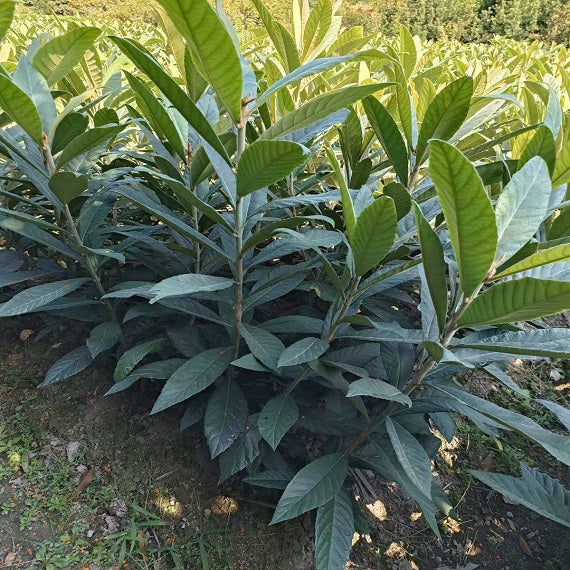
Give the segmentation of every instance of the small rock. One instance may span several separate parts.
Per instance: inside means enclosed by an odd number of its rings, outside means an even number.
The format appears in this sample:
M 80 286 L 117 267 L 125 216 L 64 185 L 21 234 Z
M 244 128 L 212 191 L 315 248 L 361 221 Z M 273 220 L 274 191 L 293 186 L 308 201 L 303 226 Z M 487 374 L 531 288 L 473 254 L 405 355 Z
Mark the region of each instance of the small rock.
M 127 515 L 128 511 L 125 501 L 121 499 L 115 498 L 110 502 L 110 508 L 118 518 L 123 518 Z
M 69 443 L 66 447 L 66 453 L 68 462 L 72 463 L 80 448 L 81 445 L 79 441 L 74 441 Z
M 513 518 L 514 515 L 513 514 L 511 511 L 507 511 L 506 514 L 507 517 L 512 518 Z
M 88 530 L 86 534 L 87 538 L 92 538 L 95 533 L 95 531 L 93 530 Z
M 78 473 L 82 474 L 87 472 L 88 470 L 88 466 L 81 464 L 82 465 L 78 465 L 75 469 Z
M 207 518 L 208 517 L 210 516 L 212 511 L 210 510 L 212 509 L 206 509 L 204 510 L 204 514 Z

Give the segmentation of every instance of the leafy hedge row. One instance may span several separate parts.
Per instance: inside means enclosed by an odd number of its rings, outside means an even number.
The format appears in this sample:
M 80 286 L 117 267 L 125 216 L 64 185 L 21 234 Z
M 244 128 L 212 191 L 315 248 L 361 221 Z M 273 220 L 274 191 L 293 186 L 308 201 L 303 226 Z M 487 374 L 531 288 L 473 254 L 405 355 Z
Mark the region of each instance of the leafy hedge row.
M 455 377 L 465 369 L 480 369 L 507 388 L 528 397 L 507 373 L 510 358 L 569 358 L 570 330 L 549 327 L 542 318 L 570 308 L 570 83 L 566 48 L 498 41 L 487 47 L 425 44 L 401 27 L 399 38 L 381 43 L 358 28 L 345 30 L 330 1 L 321 0 L 311 12 L 302 1 L 293 6 L 291 34 L 258 0 L 252 0 L 265 28 L 238 36 L 219 4 L 216 13 L 205 0 L 160 0 L 161 31 L 126 24 L 112 32 L 74 20 L 68 23 L 12 22 L 14 3 L 0 0 L 0 110 L 0 230 L 3 236 L 0 318 L 39 312 L 46 320 L 45 335 L 70 319 L 85 323 L 89 337 L 48 369 L 44 388 L 79 373 L 105 354 L 117 360 L 111 395 L 149 378 L 161 388 L 151 413 L 169 413 L 183 404 L 182 429 L 201 427 L 222 481 L 241 474 L 248 483 L 280 492 L 273 525 L 315 509 L 317 569 L 343 569 L 354 533 L 363 524 L 353 492 L 366 468 L 398 484 L 417 502 L 432 530 L 439 535 L 438 516 L 453 507 L 431 474 L 431 460 L 443 439 L 453 439 L 457 413 L 492 435 L 519 431 L 565 464 L 570 464 L 569 411 L 557 402 L 539 401 L 560 419 L 560 430 L 548 431 L 530 419 L 468 392 Z M 506 495 L 569 527 L 570 493 L 550 477 L 523 466 L 523 479 L 473 471 L 473 475 Z

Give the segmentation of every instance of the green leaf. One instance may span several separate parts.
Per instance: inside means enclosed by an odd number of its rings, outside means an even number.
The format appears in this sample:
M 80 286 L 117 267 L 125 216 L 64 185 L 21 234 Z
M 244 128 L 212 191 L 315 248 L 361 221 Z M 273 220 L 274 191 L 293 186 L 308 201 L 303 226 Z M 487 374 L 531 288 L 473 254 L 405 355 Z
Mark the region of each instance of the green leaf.
M 95 127 L 78 136 L 66 145 L 56 160 L 56 167 L 59 168 L 75 158 L 102 145 L 108 145 L 111 139 L 120 133 L 124 128 L 123 124 L 118 126 Z
M 179 403 L 201 392 L 211 385 L 214 381 L 226 371 L 232 360 L 232 353 L 229 348 L 225 347 L 205 351 L 188 360 L 183 364 L 169 377 L 153 407 L 151 414 L 155 414 Z
M 86 368 L 92 363 L 93 359 L 87 347 L 85 346 L 80 346 L 65 355 L 52 365 L 48 371 L 41 385 L 43 387 L 49 386 L 73 376 Z
M 407 185 L 408 181 L 408 155 L 406 145 L 398 127 L 395 121 L 385 107 L 375 97 L 367 97 L 362 100 L 363 106 L 369 121 L 376 135 L 394 168 L 402 184 Z
M 514 502 L 519 503 L 536 512 L 567 527 L 570 527 L 570 492 L 557 481 L 549 476 L 523 464 L 522 469 L 522 478 L 518 479 L 514 477 L 501 474 L 472 470 L 468 472 L 493 489 Z
M 402 467 L 414 485 L 420 490 L 422 494 L 429 498 L 431 497 L 432 477 L 430 460 L 425 450 L 414 436 L 398 423 L 387 417 L 386 422 L 387 432 L 397 457 Z
M 49 179 L 49 187 L 60 200 L 65 204 L 67 204 L 82 194 L 88 188 L 88 178 L 84 175 L 76 175 L 71 172 L 57 172 Z
M 280 356 L 277 365 L 278 367 L 289 366 L 293 366 L 309 362 L 318 358 L 329 348 L 329 343 L 317 338 L 311 337 L 308 337 L 296 342 L 285 349 Z
M 310 100 L 297 109 L 287 114 L 273 125 L 262 133 L 260 140 L 273 140 L 282 138 L 287 135 L 309 126 L 346 107 L 386 86 L 388 84 L 371 84 L 362 86 L 351 86 L 338 90 L 326 93 Z
M 7 114 L 10 119 L 21 127 L 38 145 L 42 145 L 42 138 L 43 130 L 40 116 L 32 100 L 6 76 L 0 74 L 0 108 Z
M 186 360 L 182 358 L 171 358 L 173 359 L 159 360 L 140 366 L 135 370 L 129 374 L 122 380 L 114 384 L 104 395 L 110 395 L 120 392 L 129 388 L 142 378 L 165 380 L 171 376 Z
M 339 570 L 345 567 L 350 554 L 355 527 L 352 497 L 345 489 L 341 489 L 334 498 L 318 508 L 315 525 L 315 561 L 317 570 Z
M 549 173 L 552 176 L 554 172 L 556 160 L 556 148 L 554 138 L 552 132 L 548 127 L 542 125 L 537 128 L 531 140 L 527 143 L 522 152 L 518 162 L 518 168 L 521 169 L 528 161 L 537 156 L 541 157 L 546 163 L 548 167 Z
M 570 432 L 570 409 L 569 409 L 551 401 L 542 399 L 535 400 L 552 412 L 557 418 L 562 425 Z
M 289 471 L 274 469 L 276 470 L 267 470 L 244 478 L 244 482 L 254 485 L 274 489 L 285 489 L 291 480 L 293 476 Z
M 443 246 L 436 233 L 425 218 L 420 208 L 414 203 L 414 210 L 416 223 L 418 230 L 421 250 L 424 261 L 423 266 L 431 299 L 436 313 L 439 331 L 441 333 L 445 325 L 447 313 L 448 295 L 448 290 L 446 277 L 447 267 L 444 258 Z
M 458 341 L 452 348 L 460 347 L 477 349 L 484 351 L 498 352 L 521 355 L 530 355 L 554 358 L 570 358 L 570 329 L 562 328 L 549 328 L 545 329 L 514 331 L 490 336 L 474 341 L 470 341 L 470 335 Z
M 77 278 L 66 280 L 53 282 L 29 288 L 17 294 L 8 301 L 0 305 L 0 317 L 15 316 L 38 310 L 41 307 L 76 290 L 90 280 L 86 278 Z
M 16 3 L 12 0 L 0 0 L 0 43 L 10 27 L 14 15 Z
M 149 294 L 152 295 L 151 304 L 156 302 L 164 298 L 188 295 L 199 292 L 207 292 L 223 290 L 233 286 L 234 283 L 232 279 L 200 274 L 183 274 L 168 278 L 160 282 L 150 289 Z
M 396 235 L 397 217 L 394 201 L 388 197 L 379 197 L 359 215 L 353 232 L 348 234 L 354 258 L 356 275 L 362 275 L 378 265 L 391 249 Z
M 570 261 L 570 244 L 562 244 L 557 246 L 539 251 L 510 266 L 503 271 L 494 275 L 493 280 L 501 279 L 511 275 L 553 263 Z
M 393 182 L 386 185 L 382 190 L 383 194 L 393 199 L 395 204 L 398 222 L 411 211 L 412 203 L 411 197 L 408 191 L 404 185 L 398 182 Z
M 219 456 L 220 475 L 219 483 L 221 483 L 233 475 L 249 466 L 259 456 L 259 448 L 260 434 L 258 429 L 254 427 L 245 431 L 230 448 L 225 451 Z
M 51 149 L 53 154 L 57 154 L 74 139 L 86 131 L 89 123 L 89 120 L 87 116 L 80 113 L 73 112 L 66 115 L 57 125 L 53 137 Z
M 156 339 L 139 344 L 124 352 L 117 363 L 114 373 L 114 378 L 115 382 L 119 382 L 126 378 L 134 369 L 138 363 L 142 361 L 148 355 L 158 352 L 164 345 L 163 339 Z
M 272 449 L 276 450 L 282 438 L 297 421 L 299 414 L 297 406 L 292 398 L 286 394 L 282 394 L 271 399 L 265 404 L 260 413 L 258 421 L 258 425 L 261 436 L 265 439 Z
M 46 79 L 50 86 L 65 78 L 81 60 L 87 50 L 91 49 L 95 41 L 101 33 L 100 29 L 95 27 L 81 26 L 71 30 L 52 39 L 39 48 L 33 59 L 33 65 Z
M 131 88 L 135 95 L 140 109 L 142 113 L 159 135 L 163 135 L 181 159 L 186 162 L 187 157 L 180 134 L 171 117 L 164 107 L 155 96 L 151 90 L 141 81 L 126 71 L 123 71 Z
M 180 88 L 176 81 L 165 72 L 151 55 L 139 44 L 132 40 L 128 40 L 114 36 L 110 36 L 111 40 L 131 59 L 138 69 L 147 74 L 173 106 L 196 131 L 202 138 L 209 143 L 227 163 L 231 164 L 227 151 L 208 121 L 186 93 Z
M 238 54 L 231 37 L 225 27 L 209 4 L 207 0 L 158 0 L 159 4 L 164 8 L 168 16 L 186 40 L 192 53 L 193 59 L 199 66 L 199 70 L 214 89 L 236 124 L 241 123 L 242 70 Z
M 528 277 L 497 284 L 486 290 L 473 301 L 459 319 L 458 326 L 464 327 L 488 325 L 530 320 L 554 314 L 570 309 L 570 283 L 566 282 L 536 279 Z
M 530 240 L 537 231 L 542 221 L 546 218 L 551 192 L 551 185 L 550 178 L 546 164 L 540 157 L 533 157 L 520 169 L 516 172 L 498 197 L 496 208 L 498 239 L 496 256 L 508 259 Z
M 410 398 L 404 394 L 394 386 L 379 379 L 366 377 L 350 383 L 346 396 L 350 398 L 357 396 L 364 396 L 397 402 L 409 407 L 413 406 Z
M 255 358 L 256 358 L 266 366 L 274 370 L 278 369 L 277 362 L 285 347 L 279 338 L 268 332 L 260 328 L 248 324 L 240 323 L 238 326 L 239 331 Z
M 555 168 L 552 177 L 552 185 L 554 189 L 570 182 L 570 139 L 566 141 L 556 159 Z
M 254 191 L 283 180 L 306 161 L 310 151 L 303 146 L 293 142 L 283 141 L 273 141 L 259 140 L 246 148 L 239 161 L 237 172 L 237 194 L 244 197 Z
M 91 330 L 90 335 L 86 342 L 86 345 L 92 358 L 95 359 L 100 354 L 115 346 L 121 336 L 121 328 L 119 324 L 113 321 L 109 321 L 98 325 Z
M 429 139 L 449 140 L 458 130 L 466 118 L 469 110 L 474 87 L 472 77 L 462 77 L 449 84 L 437 94 L 427 109 L 420 128 L 416 153 L 418 164 L 422 163 L 427 157 Z
M 347 457 L 339 453 L 333 453 L 316 459 L 297 473 L 287 486 L 276 508 L 271 524 L 273 524 L 294 518 L 308 511 L 321 506 L 333 499 L 340 490 L 346 478 L 348 471 L 348 462 Z
M 354 230 L 356 223 L 356 219 L 353 202 L 343 173 L 339 163 L 333 150 L 327 148 L 326 153 L 335 174 L 340 191 L 343 210 L 344 219 L 348 235 L 350 236 Z
M 443 210 L 459 270 L 461 286 L 466 297 L 470 296 L 485 278 L 494 260 L 497 241 L 497 230 L 493 208 L 477 172 L 469 160 L 459 151 L 444 141 L 431 140 L 430 145 L 430 174 L 434 182 Z
M 204 420 L 204 432 L 213 459 L 230 447 L 245 430 L 248 417 L 248 408 L 247 401 L 240 387 L 234 381 L 228 380 L 218 386 L 211 396 L 206 409 Z

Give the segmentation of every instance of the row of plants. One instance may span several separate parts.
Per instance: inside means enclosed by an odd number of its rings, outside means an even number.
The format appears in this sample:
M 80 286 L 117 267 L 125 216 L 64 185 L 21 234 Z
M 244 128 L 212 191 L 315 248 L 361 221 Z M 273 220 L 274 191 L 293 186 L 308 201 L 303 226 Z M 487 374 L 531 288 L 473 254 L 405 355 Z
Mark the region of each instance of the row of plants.
M 47 325 L 40 335 L 53 334 L 72 319 L 89 329 L 86 341 L 51 366 L 43 382 L 44 388 L 78 374 L 105 356 L 116 359 L 112 395 L 148 378 L 161 387 L 152 414 L 185 405 L 181 428 L 201 427 L 222 482 L 240 473 L 249 484 L 282 491 L 272 521 L 273 525 L 315 510 L 315 561 L 317 569 L 344 569 L 355 530 L 364 529 L 353 493 L 369 469 L 396 483 L 418 503 L 429 526 L 439 535 L 438 519 L 453 508 L 432 474 L 431 461 L 443 439 L 454 438 L 456 414 L 465 417 L 489 435 L 521 433 L 564 464 L 570 464 L 569 411 L 558 402 L 538 400 L 560 420 L 560 431 L 549 431 L 530 419 L 469 392 L 457 378 L 461 371 L 478 369 L 511 390 L 530 398 L 507 373 L 511 358 L 569 358 L 570 331 L 542 320 L 570 308 L 570 79 L 565 47 L 496 40 L 489 46 L 423 43 L 403 27 L 398 38 L 381 42 L 358 28 L 344 29 L 329 0 L 322 0 L 310 11 L 302 0 L 292 6 L 292 33 L 257 0 L 252 0 L 264 27 L 238 36 L 219 1 L 215 11 L 206 0 L 159 0 L 161 31 L 130 25 L 101 28 L 79 20 L 12 23 L 14 2 L 0 0 L 0 144 L 1 318 L 40 312 Z M 570 493 L 555 479 L 523 465 L 523 479 L 473 470 L 473 475 L 499 492 L 569 527 Z

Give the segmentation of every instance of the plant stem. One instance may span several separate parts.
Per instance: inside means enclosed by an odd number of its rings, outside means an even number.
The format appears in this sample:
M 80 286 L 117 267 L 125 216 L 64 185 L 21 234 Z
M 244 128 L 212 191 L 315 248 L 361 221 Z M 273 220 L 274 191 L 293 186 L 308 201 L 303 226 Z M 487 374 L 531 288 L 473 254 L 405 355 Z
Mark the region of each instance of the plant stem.
M 233 355 L 234 359 L 238 358 L 241 338 L 239 331 L 239 326 L 242 320 L 244 299 L 243 294 L 244 273 L 243 262 L 243 202 L 241 196 L 236 196 L 236 206 L 234 210 L 234 224 L 236 235 L 235 241 L 236 247 L 234 266 L 235 292 L 234 297 L 234 318 L 233 341 Z M 246 141 L 245 135 L 246 131 L 245 124 L 242 120 L 242 125 L 238 126 L 237 137 L 237 145 L 236 162 L 238 162 L 245 149 Z
M 333 339 L 335 334 L 339 327 L 343 318 L 345 317 L 347 312 L 351 305 L 353 300 L 356 295 L 359 284 L 361 280 L 361 276 L 355 276 L 352 280 L 350 289 L 347 295 L 344 300 L 338 316 L 331 326 L 328 335 L 325 339 L 325 341 L 330 343 Z

